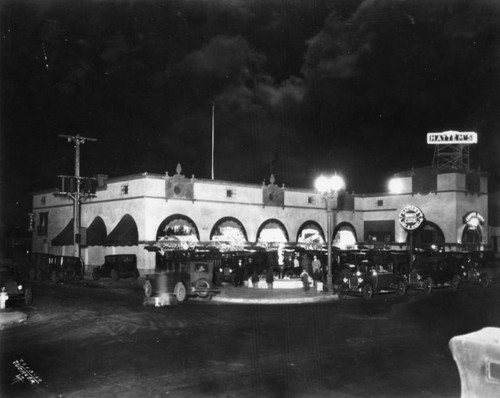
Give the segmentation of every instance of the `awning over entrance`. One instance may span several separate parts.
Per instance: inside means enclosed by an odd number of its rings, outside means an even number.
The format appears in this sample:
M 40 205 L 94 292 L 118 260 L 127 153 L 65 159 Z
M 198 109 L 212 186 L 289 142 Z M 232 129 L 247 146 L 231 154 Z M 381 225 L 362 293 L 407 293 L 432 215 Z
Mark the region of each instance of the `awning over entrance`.
M 111 232 L 106 239 L 103 246 L 132 246 L 138 244 L 138 233 L 137 226 L 134 220 L 131 216 L 127 214 L 120 221 L 117 225 Z
M 52 246 L 60 246 L 73 245 L 74 243 L 74 228 L 73 219 L 70 220 L 70 221 L 65 227 L 51 242 Z
M 106 237 L 107 233 L 105 224 L 101 217 L 96 217 L 90 225 L 87 230 L 87 246 L 91 246 L 104 245 L 106 241 Z

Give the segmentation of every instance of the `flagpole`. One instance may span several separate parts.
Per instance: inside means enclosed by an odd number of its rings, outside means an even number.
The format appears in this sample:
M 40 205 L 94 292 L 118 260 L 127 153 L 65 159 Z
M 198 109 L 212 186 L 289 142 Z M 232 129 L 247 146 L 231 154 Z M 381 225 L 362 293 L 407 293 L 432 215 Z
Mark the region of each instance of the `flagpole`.
M 216 103 L 212 102 L 212 152 L 211 171 L 211 179 L 214 180 L 214 110 L 215 104 Z

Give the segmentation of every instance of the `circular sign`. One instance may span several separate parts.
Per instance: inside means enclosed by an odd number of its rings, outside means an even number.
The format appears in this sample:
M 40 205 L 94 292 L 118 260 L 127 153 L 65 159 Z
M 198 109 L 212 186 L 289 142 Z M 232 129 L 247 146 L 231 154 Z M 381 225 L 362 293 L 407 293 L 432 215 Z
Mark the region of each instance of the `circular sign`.
M 424 216 L 421 210 L 417 207 L 412 205 L 408 205 L 402 209 L 399 215 L 399 220 L 404 229 L 409 230 L 415 230 L 421 225 L 424 220 Z

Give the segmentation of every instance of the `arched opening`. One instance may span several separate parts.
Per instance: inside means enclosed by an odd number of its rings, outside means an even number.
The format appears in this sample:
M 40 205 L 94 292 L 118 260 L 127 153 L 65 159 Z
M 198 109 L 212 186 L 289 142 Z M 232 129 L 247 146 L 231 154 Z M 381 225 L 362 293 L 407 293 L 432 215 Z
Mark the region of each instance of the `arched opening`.
M 242 223 L 238 219 L 231 217 L 224 217 L 217 222 L 212 229 L 210 235 L 210 240 L 217 241 L 227 241 L 232 243 L 236 245 L 244 244 L 248 240 L 246 231 Z
M 173 214 L 162 221 L 158 228 L 156 236 L 156 240 L 167 237 L 176 237 L 181 240 L 199 240 L 199 232 L 197 227 L 193 220 L 186 216 L 181 214 Z
M 302 224 L 299 229 L 297 235 L 297 240 L 296 238 L 297 243 L 310 244 L 314 244 L 316 245 L 325 243 L 325 234 L 323 230 L 319 224 L 315 221 L 309 220 Z
M 471 211 L 464 215 L 463 220 L 464 224 L 464 228 L 462 234 L 462 243 L 467 250 L 479 250 L 482 242 L 482 232 L 481 227 L 484 223 L 484 217 L 479 213 L 475 211 Z
M 279 245 L 279 243 L 284 243 L 289 241 L 289 236 L 287 231 L 283 223 L 276 219 L 269 219 L 263 223 L 259 228 L 257 234 L 257 243 L 264 243 L 271 246 L 275 245 Z
M 416 229 L 413 233 L 414 243 L 413 241 L 414 248 L 417 248 L 425 250 L 434 247 L 440 248 L 440 247 L 444 246 L 445 242 L 444 234 L 438 225 L 432 222 L 425 220 L 422 224 L 420 228 Z M 410 235 L 408 233 L 407 238 L 407 242 L 409 245 L 409 239 Z
M 343 250 L 350 249 L 354 248 L 357 242 L 357 236 L 356 231 L 353 225 L 347 222 L 340 222 L 334 229 L 332 243 L 332 245 Z
M 462 243 L 466 248 L 468 250 L 478 250 L 481 245 L 482 239 L 482 233 L 480 228 L 473 228 L 466 226 L 463 231 L 462 238 Z

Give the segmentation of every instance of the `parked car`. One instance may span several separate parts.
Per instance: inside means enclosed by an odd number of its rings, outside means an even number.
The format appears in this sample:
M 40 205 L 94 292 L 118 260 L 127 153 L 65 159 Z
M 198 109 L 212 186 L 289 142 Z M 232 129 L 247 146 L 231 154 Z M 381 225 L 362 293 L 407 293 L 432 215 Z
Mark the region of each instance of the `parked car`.
M 465 268 L 463 272 L 464 277 L 467 282 L 472 283 L 479 284 L 484 287 L 488 287 L 491 283 L 499 280 L 500 274 L 500 261 L 495 257 L 495 253 L 491 251 L 473 251 L 469 252 L 454 252 L 453 256 L 456 256 L 464 267 Z
M 82 259 L 78 257 L 70 256 L 58 256 L 58 272 L 59 272 L 58 276 L 59 280 L 63 280 L 64 282 L 77 281 L 83 278 L 84 272 L 84 263 Z
M 369 250 L 367 253 L 367 259 L 371 262 L 378 266 L 382 266 L 389 271 L 392 272 L 403 275 L 407 275 L 410 271 L 410 256 L 408 250 Z
M 178 302 L 184 302 L 190 297 L 197 297 L 203 300 L 209 300 L 216 294 L 220 292 L 213 283 L 215 267 L 220 268 L 220 257 L 218 251 L 203 248 L 196 249 L 167 251 L 163 253 L 159 252 L 156 253 L 156 265 L 154 274 L 147 274 L 143 286 L 145 298 L 150 298 L 160 297 L 163 295 L 173 295 Z
M 365 259 L 363 262 L 352 267 L 343 269 L 340 273 L 336 285 L 339 298 L 344 298 L 349 295 L 361 295 L 365 300 L 370 300 L 374 294 L 385 292 L 395 292 L 400 296 L 405 296 L 407 288 L 404 277 L 398 273 L 393 272 L 387 269 L 382 265 L 377 265 L 372 263 Z
M 335 250 L 332 254 L 332 265 L 333 281 L 339 282 L 342 271 L 349 270 L 353 273 L 357 272 L 357 267 L 365 264 L 368 260 L 367 251 L 363 250 Z
M 458 260 L 452 256 L 439 255 L 435 256 L 418 258 L 413 264 L 413 268 L 409 275 L 408 286 L 410 288 L 422 290 L 429 295 L 435 287 L 450 287 L 454 290 L 457 290 L 464 279 L 462 266 Z
M 7 293 L 8 297 L 7 303 L 11 303 L 17 301 L 24 301 L 25 304 L 30 305 L 33 300 L 32 288 L 28 285 L 20 280 L 13 264 L 12 264 L 7 260 L 0 261 L 0 291 Z
M 38 280 L 51 279 L 56 282 L 58 272 L 57 255 L 50 254 L 46 253 L 38 253 L 36 252 L 31 254 L 30 259 L 30 280 Z
M 44 253 L 32 253 L 31 258 L 30 278 L 33 280 L 50 280 L 54 283 L 61 281 L 67 282 L 76 281 L 83 278 L 84 268 L 84 264 L 82 258 L 71 256 L 63 256 Z
M 93 280 L 98 280 L 102 277 L 110 277 L 114 282 L 122 278 L 132 278 L 137 279 L 139 276 L 139 272 L 137 268 L 137 258 L 135 254 L 118 254 L 116 255 L 106 255 L 104 258 L 104 264 L 93 268 L 92 275 Z

